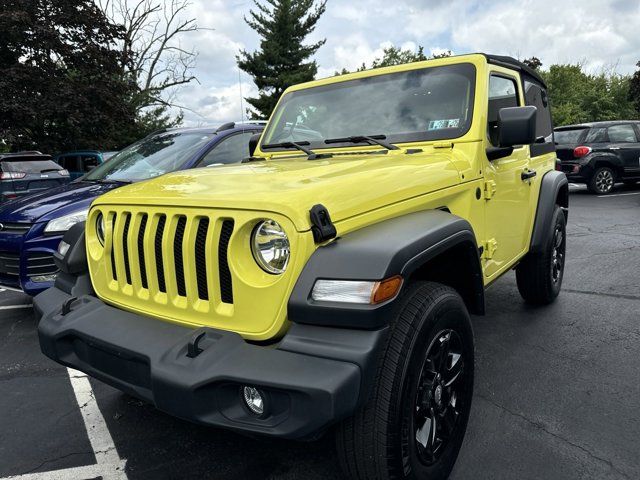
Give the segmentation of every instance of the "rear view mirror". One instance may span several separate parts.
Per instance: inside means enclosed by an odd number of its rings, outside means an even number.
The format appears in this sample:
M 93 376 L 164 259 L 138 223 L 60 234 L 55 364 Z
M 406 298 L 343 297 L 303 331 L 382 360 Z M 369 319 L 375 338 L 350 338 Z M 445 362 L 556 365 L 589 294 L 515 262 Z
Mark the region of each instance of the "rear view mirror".
M 537 108 L 533 106 L 524 106 L 522 107 L 510 107 L 500 109 L 498 113 L 498 130 L 499 146 L 503 148 L 516 146 L 533 144 L 536 140 L 536 124 Z
M 249 157 L 253 157 L 259 141 L 261 136 L 261 134 L 259 133 L 254 135 L 249 139 Z

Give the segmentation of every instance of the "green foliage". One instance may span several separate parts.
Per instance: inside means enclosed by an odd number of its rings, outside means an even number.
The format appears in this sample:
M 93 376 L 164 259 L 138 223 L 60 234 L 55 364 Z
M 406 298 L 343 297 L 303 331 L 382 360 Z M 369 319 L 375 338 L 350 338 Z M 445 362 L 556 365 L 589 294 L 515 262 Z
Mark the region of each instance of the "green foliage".
M 629 94 L 628 98 L 633 104 L 636 111 L 636 115 L 640 115 L 640 61 L 636 65 L 638 68 L 630 79 Z
M 603 71 L 597 74 L 589 74 L 584 71 L 582 66 L 578 64 L 568 64 L 564 65 L 551 65 L 548 70 L 539 71 L 548 85 L 551 108 L 554 124 L 558 126 L 562 125 L 594 121 L 638 118 L 638 111 L 634 108 L 634 104 L 630 97 L 630 77 L 621 75 L 611 71 Z
M 315 0 L 266 0 L 266 4 L 253 0 L 258 10 L 250 12 L 250 17 L 245 19 L 248 25 L 261 36 L 260 49 L 252 54 L 242 50 L 237 59 L 240 68 L 252 76 L 259 91 L 259 97 L 245 99 L 254 108 L 248 112 L 254 118 L 268 118 L 273 110 L 278 100 L 286 88 L 297 83 L 313 80 L 317 72 L 317 63 L 308 59 L 325 43 L 325 39 L 310 45 L 304 45 L 304 40 L 315 28 L 317 22 L 325 10 L 327 0 L 322 0 L 315 6 Z
M 35 148 L 49 152 L 79 148 L 98 148 L 111 149 L 120 146 L 119 135 L 136 119 L 128 103 L 129 87 L 123 78 L 114 46 L 121 34 L 120 29 L 109 22 L 91 0 L 48 0 L 38 1 L 2 0 L 0 7 L 0 96 L 0 137 L 14 150 Z
M 383 53 L 382 57 L 374 59 L 370 67 L 363 63 L 360 67 L 355 70 L 358 71 L 364 71 L 370 69 L 379 68 L 415 62 L 431 59 L 450 57 L 452 53 L 450 50 L 430 56 L 424 55 L 424 47 L 420 46 L 414 51 L 408 49 L 404 49 L 392 45 L 392 46 L 383 49 Z M 347 69 L 343 68 L 340 72 L 336 72 L 335 75 L 338 75 L 350 73 Z

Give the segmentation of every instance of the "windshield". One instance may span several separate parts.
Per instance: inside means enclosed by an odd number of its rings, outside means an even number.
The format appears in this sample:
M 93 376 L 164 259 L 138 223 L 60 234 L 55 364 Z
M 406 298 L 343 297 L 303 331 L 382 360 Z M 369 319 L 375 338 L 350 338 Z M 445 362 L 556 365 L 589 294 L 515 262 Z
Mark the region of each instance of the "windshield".
M 558 144 L 578 144 L 581 136 L 586 129 L 584 128 L 577 128 L 579 129 L 556 130 L 554 133 L 555 143 Z
M 87 174 L 83 179 L 97 181 L 101 180 L 132 181 L 144 180 L 179 169 L 187 159 L 206 144 L 215 133 L 189 132 L 165 132 L 150 136 L 125 148 Z
M 262 145 L 286 142 L 309 142 L 309 148 L 328 147 L 323 140 L 360 135 L 384 135 L 388 143 L 455 138 L 467 133 L 471 123 L 475 78 L 475 66 L 465 63 L 374 76 L 291 92 L 283 97 L 263 138 Z
M 39 161 L 5 161 L 1 163 L 1 169 L 5 172 L 28 173 L 40 173 L 46 171 L 51 171 L 62 170 L 62 167 L 53 161 L 49 160 Z

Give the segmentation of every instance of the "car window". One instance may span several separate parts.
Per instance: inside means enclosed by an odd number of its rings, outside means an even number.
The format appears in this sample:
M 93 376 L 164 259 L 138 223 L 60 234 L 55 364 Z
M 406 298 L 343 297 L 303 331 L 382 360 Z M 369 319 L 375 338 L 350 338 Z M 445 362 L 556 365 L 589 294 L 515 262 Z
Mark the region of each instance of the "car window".
M 475 68 L 472 64 L 465 64 L 431 67 L 349 80 L 290 92 L 284 95 L 275 111 L 262 139 L 262 145 L 274 143 L 308 141 L 310 148 L 329 148 L 323 140 L 362 135 L 384 135 L 389 143 L 456 138 L 467 132 L 471 123 L 475 83 Z M 330 146 L 342 146 L 338 142 Z
M 535 80 L 530 80 L 525 76 L 524 83 L 524 90 L 525 104 L 528 106 L 535 106 L 537 110 L 536 119 L 536 142 L 530 146 L 531 156 L 537 156 L 554 151 L 553 140 L 553 128 L 552 121 L 547 94 L 546 90 Z
M 97 166 L 98 164 L 98 160 L 96 156 L 94 155 L 86 155 L 82 157 L 82 170 L 83 172 L 87 172 L 91 170 Z
M 65 155 L 59 159 L 59 164 L 64 168 L 71 172 L 76 172 L 81 171 L 80 164 L 80 157 L 76 155 Z
M 637 142 L 636 134 L 631 124 L 622 124 L 618 125 L 610 126 L 607 131 L 610 143 L 633 143 Z
M 491 142 L 494 146 L 498 146 L 498 132 L 497 128 L 498 120 L 498 113 L 500 109 L 510 107 L 515 107 L 519 105 L 517 91 L 517 85 L 515 79 L 505 77 L 496 75 L 491 75 L 489 85 L 488 127 L 488 134 Z
M 121 150 L 107 161 L 94 168 L 83 178 L 87 180 L 112 180 L 137 181 L 149 179 L 178 169 L 200 149 L 204 148 L 215 134 L 206 132 L 190 131 L 168 131 L 151 135 Z
M 202 160 L 197 166 L 204 167 L 219 164 L 226 164 L 239 163 L 243 159 L 249 156 L 249 140 L 256 132 L 251 131 L 233 135 L 224 139 L 213 148 Z
M 1 162 L 2 171 L 6 172 L 27 173 L 41 173 L 45 171 L 61 170 L 63 167 L 51 160 L 44 160 L 42 161 L 7 161 Z
M 585 138 L 583 143 L 600 143 L 607 142 L 607 129 L 599 127 L 590 129 Z
M 557 130 L 554 132 L 555 142 L 560 145 L 569 144 L 578 144 L 581 136 L 582 136 L 586 129 L 584 128 L 577 128 L 573 129 L 569 129 Z

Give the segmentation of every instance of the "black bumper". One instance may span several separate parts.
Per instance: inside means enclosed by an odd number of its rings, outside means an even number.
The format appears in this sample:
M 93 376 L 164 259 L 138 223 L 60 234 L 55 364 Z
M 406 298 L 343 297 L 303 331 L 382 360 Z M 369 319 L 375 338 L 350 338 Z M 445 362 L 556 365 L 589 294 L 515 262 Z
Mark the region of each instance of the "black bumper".
M 366 398 L 374 377 L 379 350 L 387 330 L 365 331 L 293 324 L 286 336 L 275 346 L 261 346 L 247 343 L 236 333 L 208 328 L 193 329 L 131 313 L 109 306 L 93 296 L 84 296 L 74 302 L 66 315 L 61 315 L 61 306 L 71 296 L 54 287 L 37 296 L 34 302 L 36 310 L 41 316 L 38 329 L 41 348 L 44 354 L 62 364 L 85 372 L 123 391 L 151 402 L 159 409 L 181 418 L 203 424 L 286 438 L 310 438 L 331 424 L 351 414 Z M 240 392 L 242 385 L 256 386 L 266 395 L 265 414 L 260 418 L 252 414 L 243 404 Z M 188 345 L 199 332 L 206 333 L 199 343 L 202 352 L 193 358 L 188 356 Z

